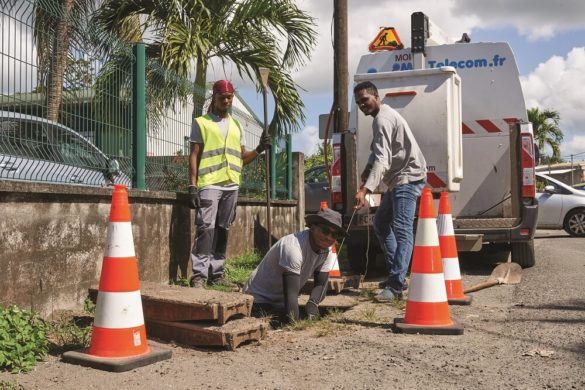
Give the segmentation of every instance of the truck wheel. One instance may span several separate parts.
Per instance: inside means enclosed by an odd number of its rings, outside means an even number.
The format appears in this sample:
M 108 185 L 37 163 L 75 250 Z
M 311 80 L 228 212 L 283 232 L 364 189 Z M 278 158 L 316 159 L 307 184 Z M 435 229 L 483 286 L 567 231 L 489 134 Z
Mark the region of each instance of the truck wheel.
M 535 265 L 534 240 L 532 239 L 527 242 L 515 242 L 511 243 L 511 249 L 512 261 L 519 264 L 523 268 L 529 268 Z
M 585 237 L 585 209 L 575 209 L 571 211 L 566 215 L 565 220 L 563 226 L 565 231 L 572 236 L 577 237 Z

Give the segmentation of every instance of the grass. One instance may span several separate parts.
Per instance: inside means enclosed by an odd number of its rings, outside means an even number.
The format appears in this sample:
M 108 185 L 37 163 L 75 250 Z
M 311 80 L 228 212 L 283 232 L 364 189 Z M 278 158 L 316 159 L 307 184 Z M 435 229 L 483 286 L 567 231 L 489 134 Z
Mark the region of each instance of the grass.
M 343 329 L 345 325 L 342 320 L 342 313 L 338 311 L 332 311 L 332 312 L 317 319 L 293 321 L 289 324 L 284 326 L 283 329 L 289 331 L 301 331 L 310 329 L 314 331 L 316 337 L 325 337 Z

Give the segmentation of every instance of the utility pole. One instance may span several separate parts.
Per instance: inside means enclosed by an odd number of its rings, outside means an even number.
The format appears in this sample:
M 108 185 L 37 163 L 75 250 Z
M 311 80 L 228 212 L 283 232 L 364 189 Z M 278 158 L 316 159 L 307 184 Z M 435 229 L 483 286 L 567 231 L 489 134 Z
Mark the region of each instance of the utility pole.
M 334 102 L 336 108 L 334 114 L 334 132 L 338 133 L 346 131 L 348 127 L 348 37 L 347 26 L 348 22 L 347 17 L 347 0 L 334 0 Z
M 355 188 L 357 183 L 355 183 L 356 179 L 349 174 L 349 164 L 355 160 L 355 145 L 351 134 L 347 133 L 348 127 L 348 87 L 349 83 L 348 66 L 348 5 L 347 0 L 334 0 L 334 103 L 335 111 L 334 109 L 333 133 L 342 133 L 341 155 L 347 157 L 341 159 L 341 189 L 344 202 L 343 210 L 337 210 L 343 213 L 349 213 L 353 207 L 353 194 L 349 193 L 348 189 Z

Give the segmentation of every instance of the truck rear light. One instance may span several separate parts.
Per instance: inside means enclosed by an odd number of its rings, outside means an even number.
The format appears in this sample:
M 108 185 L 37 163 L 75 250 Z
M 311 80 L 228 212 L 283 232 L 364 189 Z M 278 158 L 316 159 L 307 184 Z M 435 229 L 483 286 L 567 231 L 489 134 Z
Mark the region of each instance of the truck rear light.
M 520 229 L 519 233 L 521 234 L 519 235 L 525 236 L 529 236 L 530 234 L 530 229 Z
M 535 159 L 533 137 L 531 133 L 527 132 L 521 132 L 521 157 L 522 179 L 522 197 L 529 198 L 534 198 L 536 194 L 535 187 Z
M 341 161 L 340 157 L 341 149 L 341 143 L 333 143 L 333 164 L 331 170 L 331 200 L 333 209 L 337 209 L 336 204 L 344 202 L 343 201 L 341 182 Z

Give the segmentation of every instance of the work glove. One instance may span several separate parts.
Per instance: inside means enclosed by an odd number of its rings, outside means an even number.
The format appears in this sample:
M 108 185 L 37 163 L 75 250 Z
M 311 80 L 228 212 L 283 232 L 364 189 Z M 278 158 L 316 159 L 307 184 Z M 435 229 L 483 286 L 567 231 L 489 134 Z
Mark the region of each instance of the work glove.
M 271 146 L 272 140 L 270 134 L 262 132 L 259 143 L 255 150 L 258 154 L 261 154 L 267 148 Z
M 314 301 L 310 299 L 309 299 L 305 306 L 305 310 L 306 314 L 308 320 L 315 320 L 320 318 L 320 314 L 318 304 Z
M 201 208 L 201 201 L 199 193 L 197 188 L 193 186 L 189 186 L 189 205 L 190 209 L 196 209 Z

